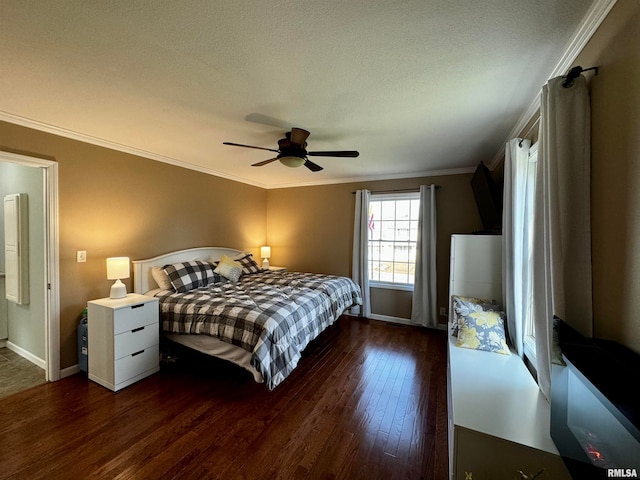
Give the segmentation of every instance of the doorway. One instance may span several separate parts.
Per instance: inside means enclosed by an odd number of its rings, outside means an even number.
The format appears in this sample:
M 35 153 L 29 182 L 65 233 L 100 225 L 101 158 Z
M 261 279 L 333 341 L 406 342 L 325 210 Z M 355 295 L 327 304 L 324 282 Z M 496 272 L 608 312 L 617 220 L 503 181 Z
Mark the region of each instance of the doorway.
M 14 343 L 10 338 L 2 346 L 9 347 L 10 353 L 6 348 L 2 351 L 9 354 L 3 357 L 10 357 L 18 363 L 25 359 L 44 370 L 45 381 L 54 381 L 60 379 L 59 324 L 59 295 L 58 212 L 58 164 L 53 161 L 4 151 L 0 151 L 0 166 L 4 167 L 5 172 L 27 172 L 29 177 L 37 179 L 32 195 L 32 207 L 36 213 L 34 233 L 36 237 L 37 251 L 31 254 L 29 272 L 33 279 L 34 288 L 30 295 L 34 310 L 33 316 L 37 317 L 33 322 L 37 330 L 30 332 L 22 328 L 23 323 L 15 323 L 21 327 L 15 329 L 19 340 Z M 21 192 L 7 192 L 10 179 L 5 177 L 3 190 L 7 193 L 23 193 Z M 31 346 L 28 339 L 31 334 L 35 343 Z M 26 188 L 16 180 L 16 188 Z M 15 308 L 14 315 L 24 314 Z M 4 297 L 4 291 L 0 293 Z

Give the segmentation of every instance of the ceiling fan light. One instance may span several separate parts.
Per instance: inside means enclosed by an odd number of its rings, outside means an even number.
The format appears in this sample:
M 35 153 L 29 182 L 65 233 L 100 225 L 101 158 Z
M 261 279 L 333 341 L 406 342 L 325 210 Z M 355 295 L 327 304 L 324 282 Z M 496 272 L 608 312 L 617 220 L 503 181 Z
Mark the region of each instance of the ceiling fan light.
M 304 158 L 293 156 L 286 156 L 284 157 L 279 158 L 279 159 L 282 164 L 288 167 L 294 168 L 302 166 L 305 162 L 306 161 Z

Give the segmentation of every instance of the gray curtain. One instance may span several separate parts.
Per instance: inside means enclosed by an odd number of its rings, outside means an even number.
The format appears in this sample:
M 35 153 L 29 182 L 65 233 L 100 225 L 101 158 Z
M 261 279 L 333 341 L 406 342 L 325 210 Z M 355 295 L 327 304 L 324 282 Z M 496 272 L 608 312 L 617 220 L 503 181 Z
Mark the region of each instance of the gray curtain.
M 437 312 L 437 283 L 436 260 L 436 210 L 435 185 L 427 186 L 421 185 L 420 190 L 420 206 L 418 226 L 415 274 L 411 318 L 412 323 L 427 327 L 440 328 Z
M 551 355 L 554 314 L 574 326 L 592 322 L 591 226 L 590 219 L 590 112 L 588 88 L 584 76 L 579 76 L 568 89 L 562 86 L 563 78 L 559 77 L 549 80 L 542 90 L 540 143 L 538 157 L 538 172 L 536 184 L 536 192 L 533 253 L 533 295 L 536 300 L 533 306 L 533 315 L 535 331 L 538 383 L 543 394 L 550 399 Z
M 368 263 L 369 263 L 368 246 L 368 232 L 370 192 L 367 190 L 357 190 L 355 196 L 355 211 L 353 243 L 352 272 L 352 280 L 359 285 L 361 289 L 363 303 L 358 312 L 363 316 L 368 318 L 371 314 Z

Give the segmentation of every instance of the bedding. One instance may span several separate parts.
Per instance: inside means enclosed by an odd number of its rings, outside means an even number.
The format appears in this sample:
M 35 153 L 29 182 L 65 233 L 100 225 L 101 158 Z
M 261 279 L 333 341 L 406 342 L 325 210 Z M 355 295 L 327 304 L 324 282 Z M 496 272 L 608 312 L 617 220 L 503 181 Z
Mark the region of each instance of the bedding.
M 212 283 L 183 292 L 163 289 L 154 295 L 160 299 L 162 330 L 174 334 L 205 335 L 214 337 L 239 347 L 251 353 L 251 364 L 262 376 L 268 388 L 272 390 L 286 378 L 297 365 L 304 348 L 348 308 L 363 303 L 359 287 L 350 278 L 309 273 L 261 271 L 257 273 L 243 274 L 237 282 L 223 278 L 213 279 Z

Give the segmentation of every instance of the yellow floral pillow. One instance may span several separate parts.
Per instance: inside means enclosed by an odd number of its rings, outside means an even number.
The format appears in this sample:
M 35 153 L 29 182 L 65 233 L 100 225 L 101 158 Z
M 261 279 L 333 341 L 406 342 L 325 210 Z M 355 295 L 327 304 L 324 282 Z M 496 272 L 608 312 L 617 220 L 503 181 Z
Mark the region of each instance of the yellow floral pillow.
M 471 303 L 469 309 L 465 314 L 459 316 L 459 330 L 457 338 L 456 345 L 461 347 L 473 349 L 481 350 L 510 355 L 510 351 L 506 342 L 504 324 L 504 312 L 488 309 L 486 305 L 477 304 Z
M 453 308 L 452 309 L 452 335 L 457 337 L 460 326 L 459 318 L 469 312 L 470 308 L 474 308 L 473 304 L 486 305 L 488 309 L 499 310 L 504 309 L 494 300 L 486 298 L 452 295 L 451 298 Z

